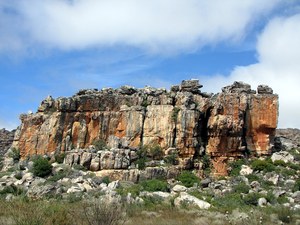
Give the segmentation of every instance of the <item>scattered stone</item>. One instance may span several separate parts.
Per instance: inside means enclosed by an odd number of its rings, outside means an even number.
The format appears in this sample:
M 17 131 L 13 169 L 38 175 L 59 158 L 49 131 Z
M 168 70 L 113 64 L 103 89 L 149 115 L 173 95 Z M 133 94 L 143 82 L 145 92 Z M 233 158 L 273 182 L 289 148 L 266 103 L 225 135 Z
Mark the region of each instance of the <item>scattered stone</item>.
M 267 205 L 267 200 L 266 199 L 262 197 L 263 198 L 259 198 L 258 201 L 258 205 L 259 207 L 263 207 Z
M 241 166 L 240 175 L 245 176 L 253 173 L 253 169 L 250 168 L 252 167 L 245 165 L 243 165 Z
M 200 181 L 201 188 L 202 187 L 203 188 L 207 188 L 212 181 L 210 178 L 206 178 Z

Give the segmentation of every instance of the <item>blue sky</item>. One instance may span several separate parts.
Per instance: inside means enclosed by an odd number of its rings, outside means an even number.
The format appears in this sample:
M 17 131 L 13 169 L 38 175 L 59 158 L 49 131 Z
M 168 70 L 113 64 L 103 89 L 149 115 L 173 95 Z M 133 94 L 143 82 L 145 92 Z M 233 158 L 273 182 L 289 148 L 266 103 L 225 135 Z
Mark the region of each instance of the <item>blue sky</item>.
M 118 87 L 127 84 L 139 87 L 146 85 L 169 88 L 171 84 L 180 83 L 182 79 L 198 78 L 204 86 L 202 91 L 219 92 L 223 86 L 231 84 L 235 80 L 249 82 L 254 90 L 258 84 L 269 84 L 280 96 L 279 127 L 300 127 L 300 94 L 299 90 L 300 76 L 300 0 L 280 0 L 229 0 L 225 1 L 215 0 L 93 0 L 0 0 L 0 102 L 0 128 L 5 127 L 11 130 L 19 125 L 18 115 L 30 110 L 35 112 L 40 102 L 48 95 L 56 97 L 73 95 L 78 89 L 87 88 Z

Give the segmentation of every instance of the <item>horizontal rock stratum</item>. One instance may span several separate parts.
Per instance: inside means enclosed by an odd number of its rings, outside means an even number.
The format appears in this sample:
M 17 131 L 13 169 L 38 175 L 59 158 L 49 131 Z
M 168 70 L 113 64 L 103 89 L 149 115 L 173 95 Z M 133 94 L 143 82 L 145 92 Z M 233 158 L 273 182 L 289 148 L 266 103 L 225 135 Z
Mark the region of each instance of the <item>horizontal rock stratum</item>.
M 242 82 L 236 82 L 232 85 L 223 88 L 222 92 L 214 95 L 200 92 L 201 86 L 198 80 L 185 80 L 179 85 L 171 86 L 170 91 L 148 87 L 139 89 L 129 86 L 123 86 L 119 89 L 105 88 L 99 91 L 95 89 L 81 90 L 73 96 L 54 99 L 50 96 L 43 100 L 36 113 L 19 116 L 22 122 L 16 133 L 13 146 L 19 149 L 22 158 L 37 154 L 41 155 L 69 151 L 73 149 L 81 149 L 88 148 L 95 140 L 103 140 L 112 149 L 128 149 L 134 151 L 143 145 L 158 144 L 167 154 L 170 149 L 176 149 L 178 153 L 180 164 L 186 167 L 193 164 L 194 160 L 206 154 L 211 156 L 214 174 L 226 174 L 226 166 L 228 159 L 241 157 L 245 152 L 261 155 L 269 154 L 277 125 L 278 113 L 278 97 L 269 86 L 260 85 L 255 92 L 249 85 Z M 130 159 L 126 166 L 130 166 Z

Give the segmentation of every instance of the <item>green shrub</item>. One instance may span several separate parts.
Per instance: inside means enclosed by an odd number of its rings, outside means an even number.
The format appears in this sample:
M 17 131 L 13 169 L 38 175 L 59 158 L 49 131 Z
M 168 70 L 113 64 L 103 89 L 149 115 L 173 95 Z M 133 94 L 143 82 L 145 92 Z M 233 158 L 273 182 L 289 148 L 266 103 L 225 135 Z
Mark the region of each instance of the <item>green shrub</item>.
M 52 166 L 48 160 L 42 157 L 37 157 L 33 162 L 33 174 L 36 176 L 41 177 L 45 177 L 51 174 L 52 170 Z
M 12 185 L 13 186 L 7 186 L 3 188 L 4 189 L 0 191 L 0 195 L 12 194 L 16 196 L 20 195 L 24 193 L 23 189 L 20 188 L 16 186 Z
M 249 192 L 250 188 L 249 186 L 244 183 L 239 183 L 241 184 L 236 185 L 233 187 L 233 191 L 237 193 L 243 193 L 247 194 Z
M 206 169 L 211 167 L 211 159 L 209 155 L 203 155 L 201 159 L 201 161 L 203 164 L 203 169 Z
M 252 161 L 251 166 L 254 171 L 258 171 L 271 172 L 275 170 L 275 166 L 267 160 L 261 160 L 257 159 Z
M 282 160 L 276 160 L 272 163 L 276 166 L 281 166 L 285 167 L 286 165 L 286 163 Z
M 270 189 L 270 187 L 274 186 L 274 183 L 271 181 L 266 180 L 262 180 L 261 183 L 261 187 L 265 189 Z
M 234 161 L 229 164 L 231 169 L 229 174 L 231 175 L 229 176 L 238 176 L 241 169 L 241 166 L 245 164 L 245 161 L 243 159 L 239 159 L 239 160 Z
M 297 179 L 294 185 L 293 189 L 294 193 L 296 191 L 300 191 L 300 179 Z
M 14 161 L 19 161 L 20 157 L 20 150 L 14 147 L 12 148 L 11 148 L 8 154 L 8 157 L 12 158 Z
M 293 212 L 290 208 L 286 207 L 281 207 L 283 206 L 279 207 L 275 209 L 275 213 L 278 215 L 278 219 L 285 223 L 291 223 L 292 221 L 293 216 L 295 212 Z
M 192 187 L 195 183 L 199 184 L 200 180 L 196 175 L 189 171 L 184 171 L 177 177 L 177 181 L 178 179 L 184 186 L 188 187 Z
M 141 158 L 136 161 L 136 165 L 138 166 L 138 169 L 143 170 L 146 168 L 146 158 Z
M 139 184 L 142 186 L 143 190 L 151 192 L 159 191 L 163 191 L 164 192 L 168 191 L 168 185 L 166 181 L 164 181 L 156 179 L 151 179 L 153 180 L 149 180 L 143 181 Z
M 141 106 L 145 107 L 146 108 L 149 104 L 150 106 L 150 104 L 146 98 L 144 98 L 141 104 Z
M 285 196 L 280 196 L 277 198 L 277 202 L 280 204 L 288 203 L 289 201 L 287 197 Z
M 223 196 L 217 197 L 212 201 L 212 203 L 219 211 L 224 212 L 230 212 L 235 209 L 237 208 L 241 209 L 241 208 L 246 206 L 243 200 L 242 199 L 240 194 L 236 193 L 230 193 Z
M 286 168 L 282 168 L 280 172 L 281 172 L 281 173 L 284 177 L 288 177 L 291 176 L 296 175 L 297 172 L 295 170 Z
M 110 182 L 110 178 L 107 176 L 106 176 L 102 178 L 102 183 L 104 183 L 108 185 Z
M 172 121 L 176 123 L 178 118 L 178 113 L 179 115 L 180 108 L 176 107 L 174 107 L 172 113 L 171 117 Z
M 96 150 L 100 151 L 101 150 L 107 149 L 107 146 L 105 140 L 101 139 L 97 140 L 95 140 L 91 143 L 95 146 Z
M 300 164 L 297 164 L 289 162 L 288 164 L 287 162 L 287 166 L 294 170 L 300 170 Z
M 275 195 L 271 192 L 273 191 L 269 191 L 265 197 L 268 202 L 272 204 L 278 203 L 277 202 Z
M 171 154 L 164 157 L 164 162 L 171 165 L 177 165 L 178 163 L 178 154 L 174 152 L 172 153 Z
M 130 194 L 134 197 L 137 197 L 142 190 L 143 189 L 141 185 L 139 184 L 134 184 L 134 185 L 127 187 L 122 187 L 122 186 L 116 189 L 117 193 L 122 196 L 125 197 L 126 197 L 128 193 L 132 193 Z
M 16 179 L 21 180 L 22 178 L 23 177 L 21 172 L 17 172 L 14 176 Z
M 54 158 L 55 156 L 55 160 L 56 162 L 61 164 L 61 162 L 62 164 L 66 155 L 65 153 L 58 153 L 60 154 L 55 154 Z
M 248 205 L 252 205 L 256 206 L 258 202 L 258 200 L 261 196 L 262 198 L 262 195 L 256 192 L 251 192 L 253 193 L 250 193 L 244 196 L 243 199 L 244 203 Z
M 159 160 L 162 159 L 164 154 L 162 148 L 161 149 L 160 145 L 156 144 L 154 145 L 152 145 L 148 146 L 148 151 L 147 151 L 150 157 L 155 160 Z
M 253 174 L 248 174 L 250 175 L 246 175 L 246 179 L 247 178 L 249 182 L 255 181 L 259 181 L 260 179 L 257 175 Z
M 73 169 L 78 170 L 87 171 L 87 168 L 79 164 L 73 164 L 72 167 Z
M 65 176 L 66 178 L 67 172 L 63 171 L 62 171 L 60 172 L 59 172 L 52 176 L 47 179 L 48 182 L 57 182 L 59 180 L 64 178 Z

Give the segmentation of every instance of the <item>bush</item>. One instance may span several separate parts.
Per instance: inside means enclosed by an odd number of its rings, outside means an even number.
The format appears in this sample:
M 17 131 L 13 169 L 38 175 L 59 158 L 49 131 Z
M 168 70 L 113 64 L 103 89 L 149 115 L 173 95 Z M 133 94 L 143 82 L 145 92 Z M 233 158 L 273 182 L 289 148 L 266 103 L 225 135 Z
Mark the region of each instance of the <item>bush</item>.
M 177 165 L 178 163 L 178 154 L 174 152 L 169 155 L 165 156 L 164 161 L 166 163 L 172 165 Z
M 234 186 L 233 188 L 234 192 L 239 193 L 245 193 L 245 194 L 249 193 L 250 187 L 244 183 L 240 183 L 240 184 Z
M 216 197 L 212 202 L 214 206 L 218 208 L 219 211 L 224 212 L 229 212 L 237 208 L 241 209 L 241 208 L 246 206 L 243 200 L 242 199 L 240 194 L 236 193 L 230 193 L 220 197 Z
M 104 183 L 108 185 L 110 182 L 110 178 L 107 176 L 106 176 L 102 178 L 102 183 Z
M 47 179 L 47 182 L 57 182 L 59 180 L 64 178 L 65 176 L 66 178 L 67 172 L 63 171 L 62 171 L 60 172 L 59 172 L 52 176 Z
M 258 202 L 258 200 L 261 196 L 262 198 L 262 195 L 258 193 L 254 192 L 253 192 L 251 193 L 250 193 L 244 196 L 243 199 L 244 203 L 248 205 L 252 205 L 256 206 Z
M 254 171 L 258 171 L 271 172 L 275 170 L 276 169 L 274 165 L 267 160 L 261 160 L 257 159 L 257 160 L 252 161 L 251 166 Z
M 95 146 L 96 150 L 99 150 L 97 151 L 107 149 L 107 146 L 105 140 L 101 139 L 97 140 L 94 140 L 92 144 Z
M 238 176 L 241 169 L 241 166 L 245 164 L 245 161 L 243 159 L 239 159 L 239 160 L 234 161 L 229 164 L 231 169 L 229 174 L 231 175 L 229 176 Z
M 148 151 L 147 151 L 150 157 L 155 160 L 159 160 L 162 159 L 164 154 L 162 148 L 157 144 L 155 145 L 148 146 Z
M 300 170 L 300 165 L 298 164 L 293 163 L 289 162 L 288 164 L 287 162 L 287 166 L 294 170 Z
M 178 118 L 178 113 L 179 115 L 180 108 L 174 107 L 172 113 L 171 117 L 172 121 L 176 123 Z
M 52 173 L 52 166 L 48 160 L 42 157 L 36 157 L 38 158 L 34 159 L 33 168 L 33 174 L 36 176 L 41 177 L 45 177 Z
M 97 201 L 92 201 L 94 202 L 84 203 L 86 204 L 81 204 L 81 212 L 82 210 L 81 216 L 82 221 L 86 222 L 87 220 L 87 224 L 92 225 L 115 225 L 124 224 L 125 222 L 124 210 L 121 204 L 117 204 L 105 202 Z
M 138 169 L 143 170 L 146 168 L 146 158 L 141 158 L 136 161 L 136 165 L 138 166 Z
M 128 187 L 124 187 L 120 186 L 122 187 L 116 189 L 117 193 L 124 197 L 126 197 L 128 193 L 132 193 L 130 194 L 134 197 L 137 197 L 139 195 L 143 188 L 142 187 L 140 184 L 135 184 L 133 185 Z
M 147 180 L 140 183 L 141 187 L 142 185 L 143 190 L 151 192 L 159 191 L 163 191 L 164 192 L 168 191 L 168 185 L 166 181 L 158 180 L 159 179 L 154 179 L 152 180 Z
M 14 161 L 19 161 L 20 157 L 20 150 L 14 147 L 10 149 L 8 155 L 8 157 L 12 158 Z
M 260 179 L 257 175 L 253 174 L 248 174 L 250 175 L 246 175 L 246 179 L 247 178 L 249 182 L 255 181 L 259 181 Z
M 177 177 L 177 181 L 178 179 L 184 186 L 188 187 L 192 187 L 194 184 L 195 183 L 199 184 L 200 180 L 196 175 L 189 171 L 184 171 Z
M 22 178 L 23 177 L 21 172 L 17 172 L 14 176 L 16 179 L 21 180 Z
M 299 191 L 300 191 L 300 179 L 297 179 L 294 185 L 293 190 L 294 192 Z
M 13 186 L 7 186 L 3 188 L 4 189 L 0 191 L 0 195 L 12 194 L 16 196 L 19 195 L 23 194 L 24 193 L 23 189 L 20 188 L 16 186 L 12 185 Z
M 276 214 L 278 215 L 278 219 L 285 223 L 291 223 L 292 221 L 293 216 L 295 212 L 293 212 L 290 208 L 286 207 L 279 207 L 275 209 Z
M 286 163 L 282 160 L 276 160 L 272 163 L 276 166 L 280 166 L 285 167 L 286 165 Z
M 65 153 L 58 153 L 60 154 L 55 154 L 54 158 L 55 156 L 55 160 L 56 162 L 61 164 L 61 162 L 62 164 L 66 155 Z

